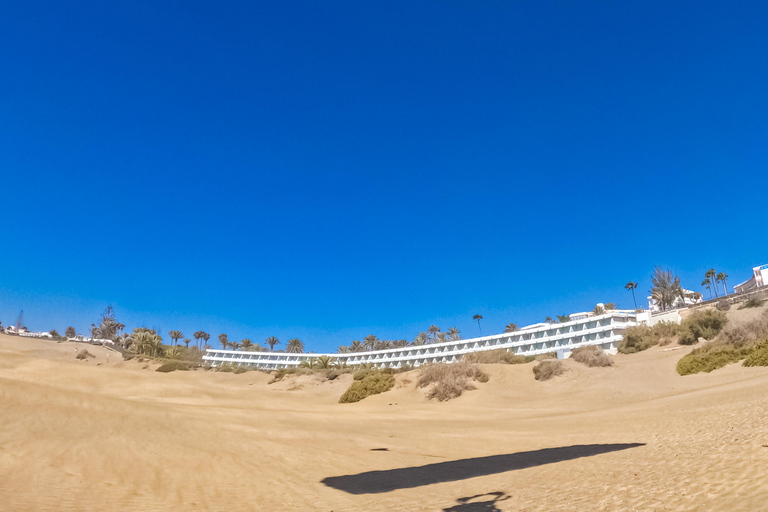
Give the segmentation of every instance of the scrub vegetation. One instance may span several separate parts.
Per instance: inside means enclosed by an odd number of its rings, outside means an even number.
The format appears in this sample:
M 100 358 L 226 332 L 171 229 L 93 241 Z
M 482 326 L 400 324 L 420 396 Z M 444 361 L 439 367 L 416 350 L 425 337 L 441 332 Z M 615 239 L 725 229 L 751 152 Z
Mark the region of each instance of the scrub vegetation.
M 594 346 L 585 346 L 574 349 L 571 353 L 570 358 L 575 361 L 584 364 L 589 367 L 609 367 L 613 365 L 611 358 L 600 347 Z
M 539 362 L 533 369 L 535 379 L 541 381 L 545 381 L 557 376 L 562 375 L 565 371 L 564 367 L 561 361 L 557 360 L 550 360 L 552 359 Z
M 417 385 L 420 388 L 431 386 L 426 396 L 430 399 L 434 399 L 440 402 L 458 398 L 463 392 L 476 389 L 474 382 L 487 382 L 490 377 L 474 365 L 465 359 L 455 363 L 439 363 L 427 365 L 420 368 L 420 373 Z
M 764 311 L 760 317 L 744 324 L 729 326 L 723 329 L 714 341 L 695 349 L 681 359 L 677 365 L 677 370 L 680 375 L 688 375 L 703 372 L 709 372 L 735 362 L 744 360 L 744 366 L 761 366 L 768 365 L 768 311 Z M 711 324 L 706 320 L 702 329 L 711 328 Z

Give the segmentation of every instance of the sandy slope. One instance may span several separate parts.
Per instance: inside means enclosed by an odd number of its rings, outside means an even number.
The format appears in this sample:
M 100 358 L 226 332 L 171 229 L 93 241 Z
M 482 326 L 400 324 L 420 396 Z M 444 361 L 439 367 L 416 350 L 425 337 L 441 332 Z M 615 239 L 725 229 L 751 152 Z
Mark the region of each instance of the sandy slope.
M 733 366 L 705 375 L 678 377 L 673 367 L 688 348 L 673 350 L 653 349 L 645 353 L 617 357 L 614 369 L 589 369 L 568 361 L 569 372 L 551 382 L 535 382 L 530 366 L 486 366 L 492 380 L 455 401 L 440 404 L 427 401 L 414 386 L 415 375 L 400 375 L 397 389 L 354 405 L 336 403 L 351 378 L 321 384 L 309 376 L 267 386 L 269 376 L 254 372 L 239 375 L 205 372 L 157 373 L 135 361 L 124 362 L 105 349 L 88 347 L 98 357 L 85 361 L 74 360 L 76 345 L 0 336 L 0 509 L 7 511 L 142 510 L 493 510 L 477 503 L 496 500 L 497 510 L 768 510 L 768 369 Z

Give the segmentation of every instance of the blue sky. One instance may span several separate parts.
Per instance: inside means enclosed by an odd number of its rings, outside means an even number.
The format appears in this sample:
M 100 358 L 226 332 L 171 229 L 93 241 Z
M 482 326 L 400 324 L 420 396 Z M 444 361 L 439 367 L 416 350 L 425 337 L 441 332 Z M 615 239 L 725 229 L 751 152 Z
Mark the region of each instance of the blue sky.
M 477 335 L 473 314 L 483 314 L 483 333 L 499 333 L 511 320 L 521 325 L 611 301 L 633 306 L 625 282 L 638 280 L 640 296 L 646 296 L 655 264 L 673 269 L 688 288 L 700 291 L 704 271 L 712 266 L 731 275 L 731 285 L 749 277 L 753 266 L 768 262 L 765 201 L 768 128 L 768 4 L 761 2 L 458 2 L 38 2 L 33 0 L 0 4 L 0 219 L 0 320 L 7 326 L 23 308 L 29 328 L 85 331 L 108 303 L 126 325 L 228 334 L 230 339 L 301 338 L 308 350 L 325 351 L 372 333 L 382 338 L 409 340 L 432 324 Z

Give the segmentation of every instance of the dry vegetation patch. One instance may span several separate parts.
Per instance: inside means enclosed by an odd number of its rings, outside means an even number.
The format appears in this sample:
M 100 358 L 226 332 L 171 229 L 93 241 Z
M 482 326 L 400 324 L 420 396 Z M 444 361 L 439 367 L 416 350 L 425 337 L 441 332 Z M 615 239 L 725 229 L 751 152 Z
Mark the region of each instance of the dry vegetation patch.
M 585 346 L 574 349 L 571 353 L 570 358 L 577 362 L 582 363 L 589 367 L 609 367 L 613 365 L 611 358 L 598 346 Z
M 514 354 L 505 349 L 496 349 L 494 350 L 484 351 L 467 354 L 463 358 L 471 363 L 484 364 L 523 364 L 535 361 L 537 357 L 533 356 L 523 356 Z
M 427 398 L 445 401 L 459 397 L 465 391 L 476 389 L 472 381 L 487 382 L 489 377 L 473 364 L 463 359 L 455 363 L 442 363 L 432 364 L 421 367 L 417 386 L 421 388 L 433 385 L 427 394 Z
M 665 345 L 670 343 L 677 337 L 681 335 L 682 329 L 681 325 L 671 322 L 664 321 L 658 323 L 652 327 L 643 325 L 631 327 L 626 330 L 624 337 L 618 348 L 619 352 L 626 354 L 634 353 L 645 350 L 656 345 Z
M 759 318 L 739 325 L 730 325 L 723 329 L 713 342 L 695 349 L 681 359 L 677 365 L 677 370 L 680 375 L 688 375 L 703 372 L 709 372 L 727 365 L 744 359 L 749 360 L 749 364 L 745 361 L 745 366 L 762 366 L 763 357 L 768 358 L 768 354 L 762 355 L 768 343 L 768 311 L 764 311 Z
M 565 371 L 562 361 L 550 359 L 539 362 L 533 369 L 535 379 L 541 381 L 545 381 L 557 376 L 562 375 Z
M 76 358 L 78 360 L 84 360 L 88 358 L 92 358 L 96 356 L 95 355 L 90 353 L 87 349 L 82 349 L 77 353 Z
M 167 373 L 175 371 L 189 371 L 191 368 L 189 364 L 185 362 L 181 361 L 169 361 L 156 369 L 157 372 Z

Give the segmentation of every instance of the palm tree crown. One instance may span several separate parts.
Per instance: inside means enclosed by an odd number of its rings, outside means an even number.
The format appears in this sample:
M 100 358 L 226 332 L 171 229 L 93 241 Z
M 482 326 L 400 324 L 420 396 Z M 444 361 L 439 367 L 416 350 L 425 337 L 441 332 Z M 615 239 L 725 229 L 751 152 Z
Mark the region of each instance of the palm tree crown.
M 286 347 L 286 352 L 293 353 L 302 353 L 304 350 L 304 346 L 302 342 L 296 338 L 288 340 Z
M 270 346 L 270 350 L 274 351 L 274 346 L 280 343 L 279 339 L 277 337 L 271 336 L 266 339 L 266 343 Z

